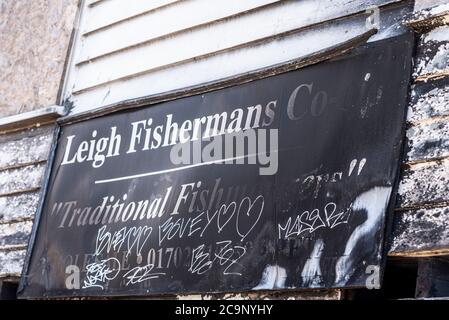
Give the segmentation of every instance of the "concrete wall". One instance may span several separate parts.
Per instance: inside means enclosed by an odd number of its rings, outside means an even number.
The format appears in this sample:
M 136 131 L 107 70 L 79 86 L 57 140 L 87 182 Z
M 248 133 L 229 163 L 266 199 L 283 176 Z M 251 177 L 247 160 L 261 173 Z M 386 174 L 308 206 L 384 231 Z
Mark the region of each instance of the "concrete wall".
M 0 0 L 0 117 L 29 111 L 56 103 L 61 81 L 79 0 Z

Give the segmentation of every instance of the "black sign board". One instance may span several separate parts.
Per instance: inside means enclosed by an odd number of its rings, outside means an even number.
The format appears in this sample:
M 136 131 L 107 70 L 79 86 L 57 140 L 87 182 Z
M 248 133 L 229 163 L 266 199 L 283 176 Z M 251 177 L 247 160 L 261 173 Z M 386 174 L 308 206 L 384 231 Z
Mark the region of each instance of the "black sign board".
M 375 282 L 381 265 L 386 214 L 398 169 L 412 42 L 407 36 L 369 44 L 342 58 L 221 90 L 112 114 L 85 121 L 62 125 L 47 191 L 37 229 L 32 253 L 22 280 L 21 297 L 145 295 L 155 293 L 210 292 L 294 288 L 360 287 Z

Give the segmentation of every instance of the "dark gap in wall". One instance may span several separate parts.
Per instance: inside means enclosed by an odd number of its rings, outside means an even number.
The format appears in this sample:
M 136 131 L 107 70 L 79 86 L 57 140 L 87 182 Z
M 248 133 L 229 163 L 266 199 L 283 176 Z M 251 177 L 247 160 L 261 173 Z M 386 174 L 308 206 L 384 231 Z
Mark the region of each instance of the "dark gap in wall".
M 438 298 L 449 297 L 449 260 L 448 256 L 436 256 L 434 257 L 430 257 L 419 259 L 418 264 L 418 271 L 416 289 L 416 298 Z
M 18 283 L 14 282 L 0 282 L 0 300 L 13 300 L 17 299 L 17 294 Z
M 412 299 L 415 297 L 415 293 L 418 270 L 418 259 L 414 258 L 388 258 L 387 261 L 382 285 L 381 289 L 362 289 L 348 290 L 346 293 L 346 299 L 351 300 L 381 300 Z

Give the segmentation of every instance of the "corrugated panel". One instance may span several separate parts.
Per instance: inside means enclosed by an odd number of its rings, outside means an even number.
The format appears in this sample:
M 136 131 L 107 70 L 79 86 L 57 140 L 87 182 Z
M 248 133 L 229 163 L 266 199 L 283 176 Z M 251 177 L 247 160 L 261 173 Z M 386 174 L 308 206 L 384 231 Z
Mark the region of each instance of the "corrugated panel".
M 401 1 L 398 0 L 335 0 L 317 1 L 313 0 L 293 1 L 253 0 L 238 1 L 234 0 L 130 1 L 106 0 L 102 1 L 88 1 L 84 4 L 80 26 L 75 45 L 65 94 L 74 104 L 73 114 L 125 100 L 179 89 L 241 74 L 301 57 L 356 36 L 367 30 L 366 19 L 368 15 L 366 9 L 374 5 L 380 6 Z M 381 14 L 381 32 L 376 39 L 390 36 L 402 31 L 396 24 L 395 18 L 402 17 L 401 8 L 387 10 Z M 397 10 L 393 15 L 390 10 Z

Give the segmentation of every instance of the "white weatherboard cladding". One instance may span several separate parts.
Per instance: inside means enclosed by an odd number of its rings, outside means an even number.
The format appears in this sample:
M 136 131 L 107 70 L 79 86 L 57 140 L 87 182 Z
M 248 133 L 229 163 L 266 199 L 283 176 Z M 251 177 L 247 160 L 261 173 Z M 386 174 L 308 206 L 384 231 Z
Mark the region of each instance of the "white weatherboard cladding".
M 172 8 L 169 7 L 133 18 L 111 26 L 108 30 L 104 30 L 87 34 L 83 42 L 84 46 L 79 60 L 83 61 L 111 52 L 131 46 L 182 30 L 220 19 L 252 9 L 256 8 L 262 5 L 277 2 L 274 0 L 249 0 L 236 2 L 234 5 L 217 5 L 216 1 L 204 0 L 196 1 L 184 1 Z M 97 13 L 93 12 L 89 20 L 96 21 Z M 189 11 L 195 13 L 195 19 L 192 19 L 192 15 L 184 14 Z M 87 27 L 83 33 L 91 31 L 91 27 Z M 99 13 L 104 14 L 104 10 L 100 8 Z M 111 41 L 111 35 L 114 35 L 114 41 Z M 224 35 L 220 35 L 219 40 Z
M 419 0 L 415 2 L 414 9 L 416 11 L 418 11 L 429 8 L 433 8 L 432 13 L 432 14 L 436 14 L 440 12 L 444 9 L 447 4 L 447 0 Z
M 71 114 L 98 108 L 130 99 L 167 92 L 242 74 L 304 56 L 348 40 L 367 31 L 365 10 L 371 6 L 399 2 L 398 0 L 372 0 L 368 1 L 340 0 L 317 1 L 313 0 L 293 1 L 260 0 L 230 1 L 221 0 L 143 1 L 128 1 L 114 0 L 86 1 L 83 6 L 80 24 L 74 47 L 64 96 L 75 104 Z M 392 36 L 399 29 L 395 26 L 389 29 L 385 27 L 376 39 Z M 339 19 L 357 13 L 361 15 Z
M 115 22 L 146 12 L 168 5 L 172 3 L 179 2 L 179 0 L 113 0 L 105 0 L 101 1 L 87 1 L 93 18 L 86 21 L 85 28 L 86 32 L 98 29 Z

